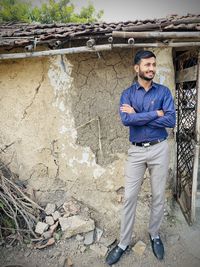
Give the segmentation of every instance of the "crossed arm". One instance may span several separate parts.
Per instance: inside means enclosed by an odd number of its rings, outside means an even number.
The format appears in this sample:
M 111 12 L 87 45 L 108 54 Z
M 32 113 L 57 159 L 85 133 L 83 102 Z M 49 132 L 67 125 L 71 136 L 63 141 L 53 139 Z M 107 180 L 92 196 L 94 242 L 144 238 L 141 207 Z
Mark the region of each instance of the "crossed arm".
M 173 128 L 175 125 L 175 120 L 176 122 L 174 103 L 170 91 L 168 91 L 164 98 L 162 109 L 163 110 L 158 110 L 146 112 L 139 113 L 131 106 L 130 101 L 126 96 L 121 97 L 120 104 L 120 116 L 121 114 L 122 123 L 126 126 L 144 126 L 144 125 L 148 126 L 152 128 L 161 128 L 166 127 Z

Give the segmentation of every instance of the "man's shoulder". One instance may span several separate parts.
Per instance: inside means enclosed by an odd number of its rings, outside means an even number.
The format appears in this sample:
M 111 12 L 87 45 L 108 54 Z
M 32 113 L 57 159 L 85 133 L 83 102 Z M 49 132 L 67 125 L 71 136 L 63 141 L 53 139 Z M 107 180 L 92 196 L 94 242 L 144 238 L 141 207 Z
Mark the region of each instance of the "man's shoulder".
M 154 83 L 154 87 L 156 87 L 159 91 L 159 92 L 163 91 L 161 92 L 166 93 L 171 92 L 169 88 L 166 86 L 162 84 L 156 83 L 154 81 L 153 85 Z
M 159 83 L 153 82 L 153 85 L 158 88 L 161 89 L 166 90 L 170 90 L 167 86 Z
M 128 94 L 134 90 L 136 89 L 136 83 L 134 83 L 132 84 L 128 87 L 123 90 L 122 93 L 123 94 Z

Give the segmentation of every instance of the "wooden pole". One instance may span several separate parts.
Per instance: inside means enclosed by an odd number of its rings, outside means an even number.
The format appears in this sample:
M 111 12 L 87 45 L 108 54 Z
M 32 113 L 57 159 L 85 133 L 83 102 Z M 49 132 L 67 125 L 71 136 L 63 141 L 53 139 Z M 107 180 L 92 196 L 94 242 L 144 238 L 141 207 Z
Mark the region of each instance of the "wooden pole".
M 194 151 L 194 161 L 193 170 L 192 185 L 192 189 L 191 208 L 191 221 L 192 223 L 195 222 L 196 216 L 196 206 L 197 192 L 197 188 L 198 180 L 197 182 L 198 176 L 199 162 L 200 144 L 200 101 L 200 51 L 198 54 L 198 60 L 197 69 L 198 67 L 197 76 L 197 82 L 196 86 L 197 94 L 197 103 L 196 110 L 197 114 L 196 123 L 196 143 Z
M 157 31 L 149 32 L 127 32 L 117 31 L 113 31 L 112 34 L 113 37 L 124 38 L 153 38 L 168 39 L 175 38 L 173 39 L 188 38 L 195 38 L 200 39 L 200 31 L 192 32 L 155 32 Z
M 87 47 L 88 46 L 80 47 L 75 47 L 71 48 L 59 49 L 43 51 L 29 52 L 22 53 L 4 54 L 0 54 L 0 59 L 14 59 L 38 57 L 50 56 L 59 55 L 69 54 L 80 53 L 94 52 L 110 50 L 112 49 L 111 45 L 99 45 L 91 48 Z
M 200 46 L 200 41 L 198 42 L 179 42 L 173 43 L 175 42 L 169 42 L 169 45 L 167 46 L 174 47 L 191 47 L 198 46 L 196 47 Z
M 83 53 L 96 52 L 105 51 L 109 51 L 113 49 L 114 48 L 131 48 L 158 47 L 188 47 L 199 46 L 200 48 L 200 42 L 183 42 L 175 43 L 171 42 L 167 44 L 159 43 L 146 43 L 126 44 L 114 44 L 96 45 L 91 48 L 87 47 L 88 46 L 70 48 L 42 51 L 30 52 L 18 53 L 14 53 L 0 54 L 0 60 L 13 59 L 22 59 L 27 58 L 40 57 L 51 56 L 68 54 Z

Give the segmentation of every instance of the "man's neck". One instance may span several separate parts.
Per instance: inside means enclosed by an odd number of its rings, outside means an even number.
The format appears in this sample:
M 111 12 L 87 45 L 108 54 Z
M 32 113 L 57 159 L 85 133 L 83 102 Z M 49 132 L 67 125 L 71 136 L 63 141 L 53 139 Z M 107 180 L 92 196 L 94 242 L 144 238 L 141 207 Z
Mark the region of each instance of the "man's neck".
M 152 84 L 152 79 L 151 81 L 147 81 L 138 77 L 138 82 L 145 90 L 146 91 L 147 91 L 151 88 Z

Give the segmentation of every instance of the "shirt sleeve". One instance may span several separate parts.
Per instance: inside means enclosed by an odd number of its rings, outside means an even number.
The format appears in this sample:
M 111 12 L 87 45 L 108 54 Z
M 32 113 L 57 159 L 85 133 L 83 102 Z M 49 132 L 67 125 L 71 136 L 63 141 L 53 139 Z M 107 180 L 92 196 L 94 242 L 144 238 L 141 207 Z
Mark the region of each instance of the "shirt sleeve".
M 162 109 L 164 113 L 164 116 L 158 118 L 148 123 L 147 125 L 152 128 L 163 128 L 167 127 L 170 128 L 174 128 L 176 123 L 176 119 L 175 106 L 173 98 L 171 93 L 168 87 L 164 97 L 164 99 Z
M 124 126 L 141 126 L 146 125 L 150 122 L 158 118 L 157 112 L 155 111 L 146 112 L 140 113 L 131 113 L 131 114 L 119 111 L 120 113 L 121 120 Z M 127 104 L 131 106 L 130 98 L 129 97 L 127 92 L 126 91 L 122 93 L 120 100 L 120 108 L 123 104 Z

